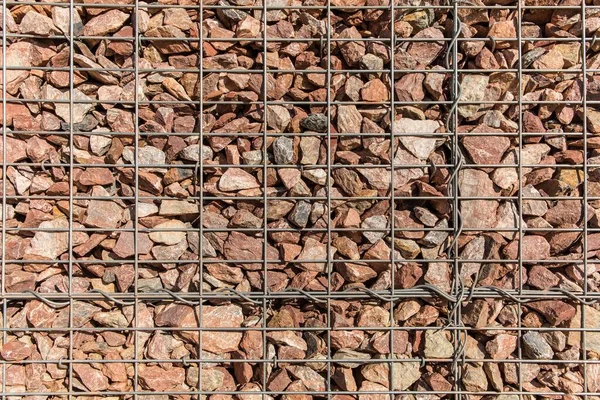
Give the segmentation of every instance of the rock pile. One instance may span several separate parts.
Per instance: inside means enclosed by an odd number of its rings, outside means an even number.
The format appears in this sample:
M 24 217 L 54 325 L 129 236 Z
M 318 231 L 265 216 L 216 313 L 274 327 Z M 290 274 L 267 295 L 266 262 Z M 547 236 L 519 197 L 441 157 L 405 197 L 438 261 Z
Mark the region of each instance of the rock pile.
M 508 292 L 557 290 L 597 292 L 600 288 L 600 169 L 600 112 L 595 103 L 600 97 L 598 44 L 581 39 L 595 37 L 600 26 L 600 10 L 589 7 L 583 20 L 580 0 L 523 0 L 520 10 L 514 0 L 472 0 L 458 11 L 461 29 L 456 47 L 451 46 L 455 16 L 442 0 L 395 0 L 393 14 L 389 0 L 331 0 L 329 16 L 325 0 L 268 2 L 266 14 L 255 0 L 205 0 L 201 12 L 197 1 L 84 1 L 74 5 L 17 3 L 4 8 L 6 110 L 2 115 L 4 179 L 2 288 L 9 299 L 4 309 L 7 332 L 0 348 L 7 394 L 51 399 L 66 391 L 126 394 L 137 389 L 158 398 L 197 399 L 200 389 L 213 400 L 273 398 L 304 400 L 337 390 L 336 400 L 384 400 L 386 390 L 428 392 L 427 398 L 452 398 L 457 390 L 474 392 L 473 398 L 513 400 L 517 390 L 572 399 L 600 390 L 600 334 L 576 329 L 600 329 L 600 308 L 558 295 L 520 304 L 502 296 L 461 298 L 453 302 L 432 292 L 385 301 L 375 296 L 344 296 L 347 290 L 391 291 L 427 287 L 456 296 L 458 287 L 496 287 Z M 232 290 L 248 295 L 228 300 L 179 301 L 163 290 L 184 294 Z M 108 298 L 93 301 L 74 296 L 96 290 L 122 297 L 123 304 Z M 162 293 L 164 301 L 140 300 L 130 305 L 135 294 Z M 292 298 L 263 301 L 262 295 L 288 290 Z M 44 302 L 43 296 L 67 299 L 69 304 Z M 36 291 L 43 299 L 18 295 Z

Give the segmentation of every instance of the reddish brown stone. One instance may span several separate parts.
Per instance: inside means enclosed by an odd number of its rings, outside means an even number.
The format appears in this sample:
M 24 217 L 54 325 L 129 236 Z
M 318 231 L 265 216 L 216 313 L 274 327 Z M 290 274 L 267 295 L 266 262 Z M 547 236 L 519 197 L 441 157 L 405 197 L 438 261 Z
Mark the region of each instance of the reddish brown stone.
M 531 302 L 526 305 L 531 308 L 540 313 L 554 326 L 556 326 L 564 322 L 572 319 L 576 313 L 576 308 L 566 302 L 555 300 L 542 300 L 540 301 Z
M 184 383 L 185 375 L 185 369 L 180 367 L 162 368 L 159 366 L 145 366 L 139 370 L 139 374 L 140 382 L 143 388 L 154 391 L 167 391 L 176 390 L 177 388 L 181 388 Z
M 91 391 L 100 391 L 107 390 L 109 386 L 108 380 L 101 371 L 94 368 L 90 365 L 86 364 L 73 364 L 73 370 L 77 375 L 86 388 Z
M 529 271 L 528 275 L 527 284 L 534 287 L 539 289 L 546 290 L 559 284 L 559 278 L 553 273 L 548 269 L 543 266 L 539 265 L 533 265 Z
M 0 350 L 0 354 L 4 360 L 9 361 L 19 361 L 24 360 L 31 356 L 32 352 L 32 347 L 24 343 L 17 340 L 13 340 L 3 345 Z

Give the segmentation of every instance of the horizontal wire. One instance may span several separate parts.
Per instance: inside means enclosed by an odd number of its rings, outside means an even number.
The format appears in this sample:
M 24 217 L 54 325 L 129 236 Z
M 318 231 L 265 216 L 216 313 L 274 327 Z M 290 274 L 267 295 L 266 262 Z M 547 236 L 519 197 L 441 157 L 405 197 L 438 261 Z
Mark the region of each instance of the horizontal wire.
M 376 73 L 383 74 L 387 77 L 393 72 L 398 74 L 407 73 L 415 73 L 448 74 L 454 71 L 450 69 L 418 69 L 395 69 L 391 72 L 390 69 L 338 69 L 334 70 L 336 76 L 339 74 L 369 74 Z M 267 74 L 289 74 L 308 75 L 308 74 L 327 75 L 327 69 L 316 69 L 312 70 L 308 69 L 267 69 Z M 204 74 L 214 73 L 238 75 L 236 74 L 262 75 L 265 70 L 251 69 L 243 69 L 241 67 L 233 69 L 203 69 Z M 108 72 L 131 73 L 135 72 L 135 68 L 74 67 L 73 72 Z M 38 71 L 68 72 L 72 70 L 67 67 L 47 67 L 41 66 L 37 67 L 9 66 L 5 68 L 10 71 L 29 71 L 33 70 Z M 198 70 L 183 68 L 166 68 L 146 69 L 140 68 L 137 72 L 150 74 L 159 73 L 171 74 L 176 73 L 196 73 Z M 458 69 L 458 72 L 466 74 L 471 73 L 477 74 L 508 73 L 517 73 L 518 69 L 511 68 L 501 69 L 502 68 L 481 70 L 470 68 Z M 542 68 L 544 69 L 523 69 L 522 72 L 537 73 L 581 73 L 581 70 L 576 68 L 570 69 L 566 68 L 556 69 Z M 600 72 L 600 69 L 586 69 L 587 72 L 592 73 Z
M 133 168 L 134 164 L 83 163 L 74 163 L 73 165 L 64 163 L 40 162 L 6 162 L 5 165 L 16 167 L 39 167 L 44 168 L 55 167 L 59 168 L 64 167 L 82 168 L 95 167 L 111 168 L 122 169 Z M 520 165 L 525 168 L 556 168 L 585 169 L 583 164 L 558 163 L 554 164 L 529 164 L 525 163 L 521 164 L 499 163 L 494 164 L 480 163 L 464 163 L 461 168 L 494 168 L 498 169 L 509 168 L 518 168 Z M 267 168 L 282 169 L 297 169 L 303 171 L 310 171 L 316 169 L 327 169 L 327 164 L 267 164 Z M 391 164 L 336 164 L 330 166 L 334 169 L 355 169 L 359 170 L 364 169 L 370 170 L 375 169 L 384 169 L 391 172 L 392 168 Z M 164 169 L 171 168 L 196 169 L 196 164 L 182 164 L 138 163 L 137 165 L 142 168 L 159 168 Z M 206 163 L 203 168 L 227 168 L 258 169 L 263 167 L 265 163 L 255 164 L 214 164 Z M 393 165 L 395 170 L 426 168 L 430 168 L 432 164 L 397 164 Z M 454 168 L 455 164 L 435 164 L 435 168 Z M 587 163 L 587 168 L 600 168 L 600 164 Z
M 197 395 L 208 396 L 212 395 L 245 396 L 267 396 L 284 395 L 288 396 L 301 395 L 309 395 L 319 397 L 330 395 L 340 395 L 365 396 L 369 395 L 378 396 L 397 396 L 404 395 L 424 396 L 432 392 L 409 390 L 385 390 L 375 391 L 371 390 L 351 391 L 336 391 L 332 390 L 312 391 L 267 391 L 263 390 L 241 391 L 208 391 L 191 388 L 186 391 L 164 390 L 158 391 L 154 390 L 120 391 L 109 390 L 97 392 L 93 391 L 80 392 L 67 390 L 54 392 L 50 391 L 39 392 L 34 390 L 25 392 L 13 391 L 7 392 L 5 397 L 64 396 L 83 396 L 88 397 L 95 396 L 102 397 L 124 395 L 133 395 L 149 397 L 164 396 L 184 396 Z M 527 396 L 548 396 L 555 397 L 560 395 L 569 396 L 597 396 L 599 392 L 571 391 L 567 392 L 561 391 L 506 391 L 502 392 L 486 391 L 453 390 L 448 391 L 437 390 L 435 396 L 458 395 L 489 396 L 493 395 L 500 396 L 514 395 Z M 415 359 L 414 362 L 421 362 L 421 359 Z M 448 363 L 453 362 L 449 359 Z
M 447 363 L 452 362 L 452 358 L 431 358 L 421 357 L 417 358 L 405 357 L 391 358 L 348 359 L 340 358 L 323 359 L 319 358 L 307 359 L 277 359 L 277 363 L 302 364 L 314 364 L 323 363 L 338 364 L 345 363 L 358 365 L 371 364 L 386 364 L 392 362 L 397 363 L 404 362 Z M 132 364 L 172 363 L 176 364 L 183 363 L 183 359 L 154 359 L 150 358 L 138 359 L 105 359 L 91 360 L 69 359 L 64 358 L 60 359 L 26 360 L 10 363 L 13 365 L 60 364 L 58 363 L 71 364 L 111 364 L 115 363 Z M 185 362 L 194 364 L 199 363 L 207 363 L 211 364 L 222 363 L 226 364 L 247 363 L 272 363 L 274 359 L 236 359 L 186 358 Z M 544 365 L 548 365 L 557 364 L 557 365 L 578 363 L 592 365 L 600 364 L 600 360 L 548 360 L 522 359 L 522 363 L 528 363 Z M 499 359 L 471 358 L 467 357 L 468 362 L 475 363 L 512 364 L 519 362 L 519 359 Z M 433 330 L 439 330 L 439 327 L 433 327 Z M 366 351 L 361 354 L 371 354 Z
M 258 326 L 254 327 L 138 327 L 64 327 L 57 326 L 50 328 L 30 328 L 14 327 L 0 328 L 0 332 L 58 333 L 75 332 L 95 333 L 112 332 L 121 332 L 125 333 L 142 332 L 196 333 L 204 331 L 208 332 L 229 333 L 253 331 L 260 332 L 313 332 L 320 333 L 324 332 L 379 331 L 423 332 L 430 331 L 438 331 L 443 327 L 439 326 L 372 326 L 350 327 L 279 327 L 267 328 Z M 493 333 L 499 331 L 516 333 L 522 331 L 547 332 L 600 332 L 600 328 L 578 328 L 544 327 L 537 328 L 504 326 L 490 327 L 460 327 L 450 326 L 443 329 L 465 333 Z M 560 360 L 546 360 L 551 364 Z M 225 362 L 222 358 L 212 362 Z M 514 358 L 506 362 L 515 362 Z M 247 361 L 242 359 L 236 362 Z M 574 360 L 561 360 L 566 362 Z
M 103 168 L 119 170 L 125 170 L 135 168 L 134 164 L 83 163 L 79 164 L 48 163 L 13 162 L 4 164 L 11 167 L 25 167 L 40 168 L 44 171 L 48 168 L 82 169 L 91 168 Z M 523 164 L 523 168 L 542 169 L 562 168 L 582 171 L 587 168 L 600 168 L 600 164 L 587 164 L 586 168 L 581 164 L 558 164 Z M 281 169 L 286 170 L 294 169 L 303 172 L 326 169 L 328 165 L 312 164 L 303 164 L 299 165 L 287 164 L 267 164 L 267 168 L 277 170 Z M 333 169 L 367 170 L 372 172 L 374 170 L 384 170 L 391 173 L 392 167 L 388 164 L 336 164 Z M 139 170 L 150 169 L 196 169 L 196 164 L 150 164 L 138 163 Z M 203 165 L 205 170 L 231 168 L 257 170 L 262 168 L 264 164 L 207 164 Z M 517 169 L 519 164 L 475 164 L 465 163 L 461 171 L 465 169 L 480 169 L 484 168 L 503 169 Z M 427 169 L 432 168 L 431 164 L 407 164 L 394 164 L 394 171 L 398 172 L 407 169 Z M 436 164 L 435 169 L 452 169 L 455 165 L 449 164 Z M 356 198 L 351 195 L 347 198 Z M 289 190 L 281 187 L 283 191 Z M 269 189 L 276 186 L 268 186 Z M 391 189 L 389 187 L 383 190 Z
M 260 201 L 265 199 L 261 196 L 246 196 L 242 195 L 236 196 L 204 196 L 205 202 L 214 201 Z M 430 196 L 408 195 L 404 197 L 396 195 L 395 201 L 399 202 L 414 201 L 432 201 L 453 200 L 452 196 Z M 330 200 L 351 202 L 366 201 L 373 201 L 390 200 L 390 196 L 358 196 L 354 197 L 342 196 L 332 196 Z M 291 201 L 296 200 L 317 201 L 326 201 L 328 197 L 318 196 L 276 196 L 268 195 L 266 201 L 284 200 Z M 564 200 L 581 201 L 585 198 L 581 196 L 571 196 L 533 197 L 525 196 L 521 199 L 536 201 L 560 201 Z M 459 196 L 460 200 L 468 200 L 507 201 L 520 199 L 518 196 L 499 196 L 495 197 L 487 196 Z M 90 199 L 103 200 L 135 200 L 134 196 L 125 196 L 121 197 L 115 196 L 75 196 L 75 200 L 86 200 Z M 194 204 L 195 203 L 186 201 L 186 198 L 182 198 L 159 196 L 138 196 L 138 200 L 174 201 L 174 202 Z M 24 199 L 38 199 L 61 200 L 67 200 L 69 196 L 19 196 L 7 195 L 6 198 L 15 200 Z M 593 201 L 600 200 L 600 196 L 587 196 L 587 201 Z M 181 214 L 193 214 L 186 211 Z M 490 226 L 490 230 L 495 229 Z M 10 229 L 18 229 L 14 227 Z M 199 213 L 195 211 L 192 213 Z
M 354 137 L 358 136 L 369 137 L 380 137 L 385 138 L 393 136 L 398 137 L 408 136 L 448 138 L 454 135 L 454 133 L 443 132 L 437 133 L 393 133 L 388 132 L 380 133 L 356 133 L 352 132 L 336 133 L 331 132 L 331 137 Z M 530 136 L 567 137 L 584 137 L 584 132 L 523 132 L 522 136 L 526 137 Z M 519 137 L 519 132 L 457 132 L 455 136 L 462 137 L 485 136 Z M 66 136 L 71 134 L 67 131 L 33 131 L 10 130 L 6 134 L 23 135 L 41 135 Z M 262 137 L 262 133 L 250 132 L 206 132 L 202 135 L 208 138 L 214 136 L 220 137 L 225 136 L 244 137 L 248 136 L 253 137 Z M 277 132 L 269 132 L 267 137 L 285 137 L 306 136 L 326 138 L 328 134 L 308 131 L 306 132 L 285 133 Z M 120 136 L 133 137 L 134 132 L 87 132 L 74 130 L 73 134 L 85 136 Z M 139 132 L 138 135 L 143 136 L 197 136 L 198 132 Z M 597 137 L 597 134 L 587 132 L 587 136 Z
M 267 233 L 325 233 L 329 231 L 325 228 L 275 228 L 267 227 Z M 259 233 L 264 231 L 264 227 L 255 227 L 251 228 L 237 227 L 230 227 L 226 228 L 203 228 L 203 232 L 210 233 L 230 233 L 233 229 L 237 232 L 242 232 Z M 391 228 L 331 228 L 331 233 L 343 233 L 347 232 L 368 233 L 387 233 L 391 231 Z M 26 231 L 29 232 L 51 232 L 56 233 L 69 232 L 69 229 L 57 228 L 15 227 L 6 226 L 6 230 L 16 232 Z M 73 228 L 72 232 L 107 232 L 114 233 L 135 232 L 134 228 Z M 140 227 L 138 231 L 143 233 L 162 232 L 198 232 L 197 228 L 190 227 L 174 228 L 148 228 Z M 578 228 L 553 228 L 524 228 L 523 232 L 577 232 L 581 233 L 585 231 L 584 227 Z M 402 231 L 407 232 L 453 232 L 455 228 L 422 227 L 402 227 Z M 484 229 L 476 227 L 463 227 L 463 232 L 506 232 L 508 233 L 519 232 L 518 228 L 506 228 L 500 227 L 496 228 Z M 600 232 L 600 228 L 588 228 L 587 232 Z
M 292 6 L 286 5 L 270 4 L 265 6 L 237 5 L 227 5 L 207 4 L 202 7 L 207 10 L 229 9 L 234 8 L 237 10 L 261 10 L 266 9 L 267 11 L 288 10 L 309 10 L 326 11 L 325 7 L 321 5 L 296 5 Z M 454 5 L 415 5 L 392 5 L 393 10 L 450 10 L 454 9 Z M 135 8 L 135 4 L 113 3 L 94 3 L 76 4 L 75 7 L 84 9 L 89 8 L 93 8 L 108 9 L 112 8 L 125 9 L 131 9 Z M 455 6 L 460 10 L 517 10 L 518 6 L 502 5 L 474 5 L 465 4 Z M 366 5 L 363 6 L 359 5 L 343 6 L 329 5 L 330 10 L 380 10 L 387 11 L 391 9 L 390 6 Z M 198 10 L 198 5 L 176 5 L 159 3 L 161 4 L 144 4 L 139 6 L 139 10 L 150 9 L 161 9 L 178 8 L 194 10 Z M 40 2 L 30 1 L 6 1 L 5 5 L 9 6 L 34 5 L 40 5 Z M 553 5 L 551 10 L 581 10 L 581 6 L 557 5 Z M 521 10 L 547 10 L 549 6 L 522 5 Z M 43 6 L 52 6 L 69 7 L 69 2 L 47 2 L 43 1 Z M 597 9 L 600 10 L 600 5 L 586 5 L 586 9 L 593 10 Z
M 72 37 L 74 40 L 106 40 L 116 42 L 132 41 L 165 42 L 189 42 L 193 43 L 202 42 L 212 42 L 229 43 L 234 42 L 262 43 L 265 41 L 268 43 L 302 42 L 300 43 L 322 43 L 322 37 L 269 37 L 267 33 L 267 38 L 255 37 L 204 37 L 202 40 L 197 37 L 163 37 L 141 36 L 137 37 L 129 36 L 108 36 L 76 35 Z M 460 37 L 456 38 L 446 37 L 437 37 L 433 38 L 423 37 L 410 37 L 406 38 L 396 38 L 396 44 L 417 42 L 422 43 L 451 42 L 455 41 L 462 42 L 479 42 L 483 41 L 488 42 L 518 42 L 520 39 L 513 37 Z M 6 38 L 50 40 L 68 40 L 72 38 L 68 35 L 44 35 L 13 33 L 6 33 Z M 343 37 L 332 37 L 327 38 L 332 42 L 374 42 L 391 43 L 390 37 L 363 37 L 359 38 Z M 521 42 L 566 42 L 581 43 L 581 38 L 573 37 L 522 37 Z M 588 37 L 585 42 L 590 42 L 594 41 L 594 37 Z M 581 68 L 577 71 L 581 72 Z
M 135 105 L 132 101 L 105 100 L 91 99 L 86 100 L 50 99 L 31 99 L 7 98 L 6 102 L 11 104 L 32 103 L 41 103 L 68 104 L 71 102 L 74 104 L 110 104 L 128 106 Z M 390 101 L 375 102 L 359 101 L 318 101 L 278 100 L 276 101 L 267 101 L 267 105 L 279 105 L 283 106 L 292 105 L 307 105 L 316 106 L 332 105 L 381 106 L 390 106 Z M 554 101 L 536 100 L 521 102 L 525 105 L 577 105 L 582 104 L 582 100 L 558 100 Z M 176 104 L 177 105 L 197 105 L 199 101 L 189 100 L 147 100 L 137 102 L 142 105 Z M 490 101 L 481 100 L 483 101 L 459 101 L 457 105 L 479 105 L 483 106 L 492 105 L 519 105 L 518 101 L 512 100 Z M 243 101 L 213 100 L 206 100 L 202 102 L 206 105 L 263 105 L 264 101 Z M 430 101 L 420 101 L 419 105 L 447 105 L 455 103 L 451 101 L 440 101 L 432 100 Z M 414 105 L 415 101 L 394 101 L 393 106 Z M 585 104 L 592 105 L 600 104 L 600 100 L 589 100 Z M 552 132 L 556 135 L 560 133 Z
M 500 264 L 516 264 L 520 261 L 516 259 L 449 259 L 441 257 L 437 259 L 408 259 L 396 260 L 396 264 L 417 263 L 449 263 L 455 261 L 459 263 Z M 84 258 L 73 261 L 79 264 L 116 265 L 130 264 L 135 261 L 127 258 L 110 260 Z M 584 260 L 579 258 L 569 259 L 555 258 L 557 259 L 524 259 L 524 263 L 533 263 L 558 265 L 567 264 L 583 264 Z M 170 260 L 158 259 L 142 259 L 139 263 L 148 264 L 192 264 L 197 263 L 198 259 L 174 259 Z M 239 260 L 223 259 L 203 258 L 203 262 L 207 264 L 256 264 L 263 263 L 263 260 Z M 47 260 L 49 259 L 10 260 L 6 259 L 6 263 L 17 264 L 67 264 L 68 260 Z M 292 264 L 315 263 L 326 264 L 327 260 L 318 259 L 285 261 L 273 258 L 266 261 L 270 264 Z M 348 260 L 330 260 L 333 262 L 341 262 L 354 264 L 367 262 L 368 261 Z M 369 263 L 389 263 L 392 261 L 386 260 L 368 260 Z
M 381 290 L 360 291 L 352 290 L 344 290 L 327 292 L 321 291 L 269 291 L 266 295 L 262 291 L 250 292 L 226 292 L 222 290 L 212 291 L 206 290 L 202 292 L 202 301 L 217 300 L 230 300 L 243 301 L 268 299 L 279 300 L 305 300 L 309 301 L 333 299 L 369 299 L 386 302 L 390 300 L 381 300 L 378 296 L 390 296 L 397 300 L 423 297 L 432 298 L 450 299 L 454 302 L 470 298 L 471 294 L 464 292 L 458 295 L 445 292 L 433 291 L 429 288 L 417 287 L 409 289 Z M 562 299 L 577 302 L 592 300 L 600 300 L 600 292 L 567 291 L 557 288 L 553 288 L 546 290 L 531 290 L 503 289 L 486 286 L 469 288 L 473 298 L 501 298 L 510 301 L 514 299 L 527 302 L 551 299 Z M 85 301 L 103 301 L 107 298 L 102 294 L 95 292 L 79 292 L 73 291 L 70 295 L 66 293 L 44 293 L 36 292 L 35 296 L 30 292 L 6 293 L 0 296 L 1 301 L 19 301 L 36 300 L 40 296 L 51 301 L 58 301 L 71 299 Z M 200 292 L 149 292 L 139 291 L 137 295 L 140 301 L 156 302 L 163 301 L 180 301 L 179 297 L 183 299 L 196 301 L 200 296 Z M 116 299 L 126 301 L 135 299 L 136 294 L 132 292 L 113 292 L 109 294 Z M 345 327 L 345 329 L 364 329 L 359 327 Z M 315 327 L 317 331 L 324 327 Z M 560 327 L 554 329 L 572 329 Z

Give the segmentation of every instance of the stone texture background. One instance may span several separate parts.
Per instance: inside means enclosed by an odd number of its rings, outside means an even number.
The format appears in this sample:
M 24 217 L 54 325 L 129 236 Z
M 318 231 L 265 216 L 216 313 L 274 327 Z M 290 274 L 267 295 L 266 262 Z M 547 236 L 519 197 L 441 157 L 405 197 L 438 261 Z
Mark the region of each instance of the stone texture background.
M 261 0 L 203 0 L 170 0 L 135 3 L 131 0 L 85 0 L 75 3 L 3 2 L 2 145 L 2 332 L 0 346 L 2 393 L 6 399 L 110 398 L 191 399 L 234 400 L 334 398 L 338 400 L 455 399 L 464 391 L 473 399 L 600 399 L 600 262 L 600 174 L 599 45 L 600 1 L 592 0 L 470 0 L 454 4 L 439 0 L 312 0 L 267 0 L 265 16 Z

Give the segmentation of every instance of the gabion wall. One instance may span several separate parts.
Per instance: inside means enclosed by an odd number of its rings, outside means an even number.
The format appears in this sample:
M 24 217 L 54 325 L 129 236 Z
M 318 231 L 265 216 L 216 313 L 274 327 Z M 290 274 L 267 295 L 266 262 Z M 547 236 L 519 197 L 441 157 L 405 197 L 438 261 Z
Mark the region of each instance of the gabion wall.
M 315 0 L 162 0 L 2 1 L 2 227 L 0 399 L 281 400 L 408 400 L 467 399 L 471 400 L 600 399 L 600 41 L 600 0 Z

